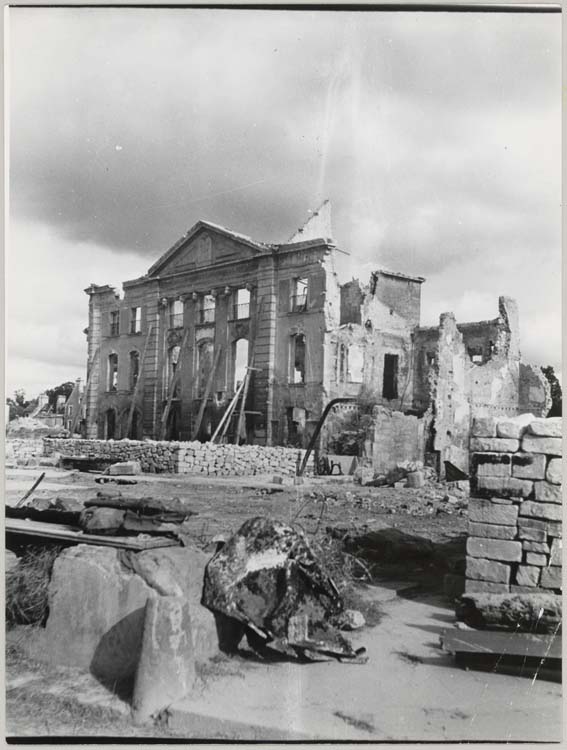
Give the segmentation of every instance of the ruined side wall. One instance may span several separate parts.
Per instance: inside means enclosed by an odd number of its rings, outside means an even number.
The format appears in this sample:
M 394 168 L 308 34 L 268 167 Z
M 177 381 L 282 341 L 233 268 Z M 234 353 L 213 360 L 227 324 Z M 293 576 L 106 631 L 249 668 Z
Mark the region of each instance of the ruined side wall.
M 373 426 L 370 438 L 365 447 L 367 455 L 372 457 L 372 466 L 375 473 L 385 473 L 396 466 L 401 461 L 424 461 L 425 419 L 377 406 L 373 411 Z
M 469 505 L 469 536 L 467 542 L 466 593 L 533 593 L 538 591 L 561 592 L 562 484 L 561 457 L 562 453 L 561 418 L 535 419 L 529 415 L 514 419 L 479 418 L 473 422 L 471 499 Z
M 67 456 L 84 456 L 109 458 L 117 462 L 131 460 L 139 461 L 143 472 L 162 473 L 203 474 L 213 476 L 244 476 L 271 473 L 293 476 L 296 472 L 297 465 L 303 458 L 305 451 L 297 449 L 248 445 L 238 446 L 234 445 L 192 442 L 147 441 L 112 441 L 69 439 L 53 439 L 46 438 L 43 442 L 45 456 L 60 453 Z M 312 471 L 312 459 L 309 463 L 309 471 Z

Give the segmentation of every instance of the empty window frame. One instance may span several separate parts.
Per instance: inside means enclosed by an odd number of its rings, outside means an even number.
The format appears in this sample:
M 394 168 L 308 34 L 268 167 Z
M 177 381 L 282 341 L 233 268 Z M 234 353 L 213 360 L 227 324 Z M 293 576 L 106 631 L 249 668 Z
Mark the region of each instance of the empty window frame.
M 250 291 L 245 288 L 241 288 L 236 291 L 233 314 L 233 318 L 238 320 L 242 319 L 246 319 L 250 317 Z
M 197 387 L 198 395 L 202 396 L 205 391 L 207 382 L 213 365 L 213 361 L 214 345 L 212 340 L 206 339 L 199 343 L 197 351 Z
M 181 299 L 170 300 L 169 307 L 169 328 L 182 328 L 184 321 L 184 305 Z
M 248 356 L 249 344 L 248 340 L 244 338 L 239 338 L 234 345 L 234 390 L 236 390 L 243 381 L 247 371 L 248 363 Z
M 468 347 L 468 354 L 472 362 L 476 364 L 482 364 L 484 361 L 484 355 L 482 347 Z
M 307 306 L 308 284 L 308 278 L 303 277 L 294 278 L 292 285 L 291 302 L 291 312 L 300 312 L 306 310 Z
M 130 368 L 129 369 L 129 382 L 130 390 L 134 389 L 138 380 L 139 375 L 140 361 L 140 355 L 138 351 L 134 350 L 130 352 L 129 359 Z
M 199 312 L 199 324 L 214 323 L 215 319 L 215 308 L 216 304 L 214 295 L 206 294 L 201 299 L 201 306 Z
M 338 343 L 337 364 L 338 369 L 337 376 L 337 382 L 362 383 L 362 378 L 364 355 L 360 346 L 356 344 L 350 344 Z
M 120 312 L 117 310 L 110 312 L 110 336 L 119 336 L 119 330 Z
M 435 365 L 437 358 L 436 352 L 434 351 L 426 351 L 425 353 L 424 351 L 425 363 L 427 367 L 430 367 L 434 365 Z
M 291 337 L 291 355 L 290 362 L 291 366 L 290 381 L 295 384 L 300 384 L 305 383 L 305 379 L 306 369 L 305 365 L 306 361 L 306 342 L 304 334 L 296 334 Z
M 181 349 L 179 345 L 171 346 L 168 352 L 167 367 L 167 394 L 169 397 L 169 390 L 173 382 L 177 370 L 179 366 L 179 362 Z M 175 391 L 178 389 L 178 384 L 176 384 Z
M 398 399 L 398 375 L 399 355 L 385 354 L 384 359 L 383 384 L 383 398 L 389 400 Z
M 108 391 L 116 391 L 118 382 L 118 355 L 115 353 L 111 353 L 108 357 L 108 366 L 107 387 Z
M 141 332 L 141 307 L 132 307 L 130 310 L 130 334 L 136 334 Z

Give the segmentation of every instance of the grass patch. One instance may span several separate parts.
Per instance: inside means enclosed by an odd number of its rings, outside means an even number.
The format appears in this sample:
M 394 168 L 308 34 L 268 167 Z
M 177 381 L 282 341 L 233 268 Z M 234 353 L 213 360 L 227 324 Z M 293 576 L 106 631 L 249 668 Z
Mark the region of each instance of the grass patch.
M 48 614 L 48 587 L 54 562 L 62 548 L 58 546 L 34 547 L 26 548 L 20 560 L 18 566 L 6 574 L 6 624 L 8 628 L 23 624 L 45 624 Z

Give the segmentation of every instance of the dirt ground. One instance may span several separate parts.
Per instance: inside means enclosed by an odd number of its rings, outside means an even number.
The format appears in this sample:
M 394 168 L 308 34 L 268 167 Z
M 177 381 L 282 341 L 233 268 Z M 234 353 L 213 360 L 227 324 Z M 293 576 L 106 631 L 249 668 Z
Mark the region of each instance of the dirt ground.
M 145 476 L 137 477 L 137 485 L 118 487 L 125 497 L 180 498 L 191 512 L 187 543 L 212 552 L 212 541 L 219 533 L 229 537 L 246 520 L 255 516 L 268 516 L 299 525 L 319 552 L 345 594 L 347 605 L 357 606 L 365 613 L 369 626 L 379 621 L 380 611 L 353 579 L 368 580 L 369 574 L 378 582 L 396 581 L 402 585 L 412 584 L 442 596 L 443 575 L 454 568 L 457 559 L 464 557 L 464 533 L 466 529 L 466 497 L 449 486 L 438 485 L 425 487 L 419 490 L 365 487 L 343 480 L 306 479 L 303 485 L 273 485 L 269 478 L 238 478 L 227 480 L 171 475 Z M 139 730 L 130 723 L 127 707 L 115 702 L 110 706 L 97 698 L 91 705 L 78 701 L 75 691 L 50 690 L 45 686 L 77 682 L 75 676 L 44 666 L 40 668 L 23 657 L 17 642 L 17 634 L 8 639 L 6 671 L 8 729 L 11 736 L 96 736 L 100 735 L 172 737 L 167 729 L 155 727 L 148 736 L 148 729 Z M 348 571 L 343 568 L 345 557 L 338 563 L 337 550 L 342 548 L 342 537 L 384 528 L 397 529 L 403 539 L 431 542 L 435 551 L 433 558 L 372 560 L 352 554 Z M 100 489 L 93 474 L 50 469 L 33 497 L 76 497 L 81 500 L 93 498 Z M 6 504 L 15 504 L 43 469 L 7 471 Z M 96 694 L 96 688 L 90 685 L 88 692 Z M 24 674 L 30 675 L 30 680 L 21 679 Z M 32 677 L 39 674 L 43 683 Z

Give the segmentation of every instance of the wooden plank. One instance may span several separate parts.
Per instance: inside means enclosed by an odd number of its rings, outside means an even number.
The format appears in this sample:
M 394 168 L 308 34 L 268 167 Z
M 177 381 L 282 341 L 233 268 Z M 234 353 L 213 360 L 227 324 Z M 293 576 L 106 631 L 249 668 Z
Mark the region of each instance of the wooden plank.
M 144 346 L 142 357 L 140 362 L 138 375 L 132 396 L 132 398 L 126 426 L 126 433 L 124 437 L 128 437 L 130 433 L 135 408 L 141 381 L 142 381 L 145 361 L 149 343 L 154 324 L 153 323 L 149 325 Z
M 175 539 L 164 537 L 152 537 L 145 539 L 140 539 L 136 537 L 111 536 L 88 534 L 83 532 L 75 527 L 62 524 L 41 522 L 25 519 L 5 518 L 5 534 L 22 534 L 41 537 L 48 539 L 113 547 L 137 550 L 143 550 L 163 547 L 178 546 L 179 542 Z
M 443 650 L 452 653 L 463 653 L 486 654 L 557 659 L 561 659 L 561 635 L 553 635 L 479 630 L 464 630 L 453 628 L 442 631 L 441 640 Z
M 246 375 L 245 378 L 240 385 L 235 394 L 217 427 L 212 437 L 211 438 L 211 442 L 214 442 L 216 438 L 222 427 L 232 414 L 236 403 L 244 386 Z M 226 428 L 223 432 L 223 436 L 226 430 Z
M 201 426 L 202 420 L 211 388 L 213 383 L 215 374 L 223 347 L 219 346 L 216 351 L 212 368 L 207 381 L 203 398 L 201 402 L 199 410 L 190 440 L 196 440 L 198 434 Z

